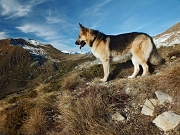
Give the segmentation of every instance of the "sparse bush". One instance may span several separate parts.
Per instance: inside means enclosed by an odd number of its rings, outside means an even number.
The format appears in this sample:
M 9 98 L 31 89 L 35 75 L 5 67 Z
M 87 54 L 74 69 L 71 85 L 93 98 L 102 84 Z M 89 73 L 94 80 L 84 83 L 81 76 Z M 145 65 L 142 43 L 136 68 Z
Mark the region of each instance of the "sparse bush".
M 32 107 L 32 104 L 27 100 L 25 101 L 11 109 L 12 110 L 7 111 L 7 117 L 6 117 L 4 130 L 6 134 L 11 135 L 20 135 L 21 133 L 21 128 L 25 119 L 26 119 L 29 113 L 29 111 Z
M 0 134 L 4 135 L 5 133 L 5 124 L 7 115 L 3 112 L 0 112 L 0 117 L 1 115 L 0 122 Z
M 46 130 L 47 126 L 46 128 L 47 124 L 46 126 L 46 120 L 45 116 L 40 108 L 34 108 L 36 109 L 32 109 L 30 113 L 30 115 L 25 121 L 23 124 L 22 129 L 22 133 L 26 135 L 37 135 L 44 134 Z
M 134 72 L 132 71 L 133 67 L 132 69 L 132 65 L 131 61 L 127 61 L 126 63 L 112 63 L 110 66 L 110 74 L 108 79 L 111 80 L 117 77 L 119 78 L 123 78 L 126 77 L 132 73 L 128 73 L 130 72 Z M 102 64 L 98 64 L 100 65 L 95 65 L 89 68 L 85 69 L 80 73 L 80 77 L 82 77 L 86 79 L 88 81 L 95 78 L 96 77 L 98 77 L 103 78 L 104 74 L 103 68 Z
M 26 95 L 25 96 L 25 97 L 30 98 L 36 98 L 38 94 L 36 90 L 32 90 Z
M 91 134 L 109 134 L 107 130 L 105 125 L 104 127 L 106 116 L 105 114 L 108 113 L 106 109 L 106 107 L 107 105 L 103 102 L 101 94 L 97 91 L 101 89 L 99 89 L 94 87 L 89 91 L 87 91 L 76 100 L 71 103 L 68 107 L 64 108 L 61 109 L 65 123 L 65 127 L 68 132 L 75 135 L 78 134 L 86 135 Z
M 178 91 L 179 93 L 180 83 L 180 65 L 178 64 L 174 65 L 173 65 L 169 67 L 169 68 L 165 70 L 163 74 L 160 75 L 157 79 L 158 79 L 157 82 L 157 86 L 158 84 L 161 89 L 166 89 L 173 90 L 175 92 L 176 90 L 176 92 Z
M 17 100 L 20 98 L 18 97 L 13 97 L 9 99 L 8 102 L 8 103 L 12 103 L 10 104 L 17 102 Z
M 64 84 L 63 83 L 63 88 L 67 89 L 71 91 L 75 90 L 76 88 L 80 83 L 80 79 L 78 75 L 79 74 L 70 74 L 72 75 L 68 75 L 68 76 L 64 78 L 63 82 Z
M 84 69 L 82 73 L 80 73 L 80 76 L 85 78 L 89 80 L 90 79 L 97 77 L 102 77 L 103 75 L 104 74 L 102 65 L 95 65 L 87 69 Z
M 31 91 L 27 91 L 29 92 L 23 95 L 15 95 L 11 97 L 6 101 L 11 104 L 14 103 L 15 103 L 20 100 L 26 98 L 36 98 L 37 96 L 37 91 L 35 90 L 29 90 Z
M 178 51 L 179 50 L 175 50 L 173 51 L 169 53 L 168 53 L 167 57 L 171 58 L 173 56 L 180 57 L 180 50 Z
M 55 91 L 59 91 L 62 86 L 61 85 L 57 83 L 54 83 L 52 84 L 48 87 L 44 87 L 43 90 L 44 92 L 49 93 Z

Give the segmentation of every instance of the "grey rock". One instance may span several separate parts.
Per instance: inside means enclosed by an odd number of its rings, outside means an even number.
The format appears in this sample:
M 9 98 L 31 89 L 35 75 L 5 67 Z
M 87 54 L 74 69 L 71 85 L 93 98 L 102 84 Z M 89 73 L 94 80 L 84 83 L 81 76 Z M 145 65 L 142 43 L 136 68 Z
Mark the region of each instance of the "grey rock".
M 153 120 L 153 123 L 155 123 L 157 127 L 158 127 L 164 131 L 169 131 L 175 128 L 180 122 L 180 115 L 178 115 L 172 112 L 165 112 L 161 114 Z

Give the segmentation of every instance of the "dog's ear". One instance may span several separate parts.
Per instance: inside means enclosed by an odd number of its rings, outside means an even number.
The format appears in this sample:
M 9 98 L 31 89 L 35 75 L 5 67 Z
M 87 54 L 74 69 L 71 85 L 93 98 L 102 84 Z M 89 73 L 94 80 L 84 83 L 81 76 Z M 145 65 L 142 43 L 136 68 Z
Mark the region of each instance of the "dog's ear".
M 87 32 L 88 30 L 89 29 L 83 26 L 83 25 L 79 23 L 79 25 L 82 31 Z
M 79 23 L 80 28 L 83 29 L 84 29 L 84 26 L 83 25 Z

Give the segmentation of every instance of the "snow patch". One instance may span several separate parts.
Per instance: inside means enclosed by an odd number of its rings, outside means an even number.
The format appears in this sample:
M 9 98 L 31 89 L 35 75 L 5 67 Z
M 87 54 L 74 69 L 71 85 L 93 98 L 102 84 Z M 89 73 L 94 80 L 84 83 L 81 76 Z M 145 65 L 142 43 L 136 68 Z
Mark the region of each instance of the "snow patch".
M 71 52 L 66 50 L 61 50 L 62 53 L 69 54 L 91 54 L 91 51 L 78 51 L 80 52 L 74 51 Z
M 172 46 L 176 44 L 180 44 L 180 34 L 179 36 L 180 32 L 180 31 L 176 31 L 178 32 L 175 32 L 164 34 L 158 37 L 154 38 L 154 42 L 157 47 L 158 48 L 162 46 Z
M 33 39 L 25 39 L 26 41 L 27 42 L 36 46 L 39 45 L 40 45 L 42 44 L 38 41 Z

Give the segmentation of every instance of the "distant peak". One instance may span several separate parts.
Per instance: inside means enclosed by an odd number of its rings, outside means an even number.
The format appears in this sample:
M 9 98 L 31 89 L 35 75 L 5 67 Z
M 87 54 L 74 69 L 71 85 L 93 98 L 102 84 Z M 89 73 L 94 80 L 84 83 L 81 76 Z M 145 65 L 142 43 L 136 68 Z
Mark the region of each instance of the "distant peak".
M 177 23 L 165 31 L 164 33 L 168 33 L 178 31 L 180 31 L 180 22 Z
M 171 46 L 176 44 L 180 44 L 180 22 L 177 23 L 168 29 L 164 32 L 160 34 L 157 34 L 159 35 L 153 37 L 154 39 L 154 41 L 157 47 L 164 46 Z

